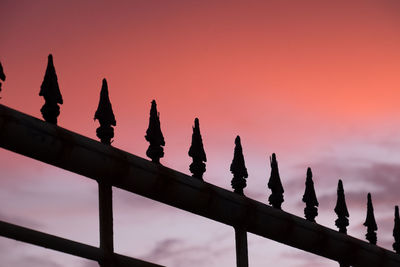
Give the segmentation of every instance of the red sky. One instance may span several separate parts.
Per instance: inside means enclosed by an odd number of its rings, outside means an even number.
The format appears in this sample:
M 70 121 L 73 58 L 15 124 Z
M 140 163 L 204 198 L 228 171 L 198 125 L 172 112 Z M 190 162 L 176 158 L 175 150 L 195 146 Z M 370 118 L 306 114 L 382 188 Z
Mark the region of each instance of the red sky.
M 107 79 L 117 124 L 114 146 L 144 157 L 148 143 L 144 139 L 151 99 L 156 99 L 161 116 L 161 125 L 166 142 L 164 164 L 188 174 L 190 159 L 187 155 L 194 117 L 199 117 L 208 160 L 205 180 L 230 190 L 229 164 L 232 159 L 235 135 L 241 136 L 249 177 L 245 192 L 251 197 L 266 203 L 269 193 L 266 186 L 269 175 L 268 156 L 273 152 L 277 153 L 283 184 L 286 190 L 284 209 L 302 217 L 303 207 L 300 203 L 307 165 L 314 169 L 317 194 L 321 202 L 319 222 L 335 229 L 333 208 L 337 179 L 343 179 L 351 215 L 349 233 L 363 240 L 365 229 L 360 226 L 365 216 L 366 191 L 371 191 L 376 208 L 378 227 L 378 244 L 391 250 L 392 207 L 400 202 L 395 190 L 400 157 L 399 124 L 400 74 L 400 4 L 395 0 L 301 1 L 18 1 L 0 0 L 0 23 L 1 27 L 0 56 L 7 78 L 1 93 L 1 103 L 39 118 L 43 100 L 38 94 L 47 63 L 47 54 L 52 53 L 64 102 L 58 125 L 96 139 L 95 130 L 99 123 L 92 121 L 97 106 L 102 77 Z M 84 242 L 97 244 L 96 187 L 84 179 L 1 150 L 0 157 L 4 175 L 0 180 L 0 217 Z M 120 219 L 116 221 L 116 248 L 122 252 L 170 266 L 231 266 L 234 262 L 234 250 L 231 230 L 203 219 L 117 191 L 115 210 Z M 258 266 L 281 260 L 280 266 L 337 265 L 269 241 L 250 237 L 250 266 Z M 2 239 L 0 244 L 12 252 L 0 252 L 14 266 L 23 266 L 23 259 L 37 259 L 37 265 L 65 266 L 62 262 L 74 262 L 79 266 L 79 260 L 48 252 Z M 221 242 L 216 242 L 214 233 L 222 233 Z M 51 196 L 60 196 L 55 203 L 49 203 Z M 44 256 L 55 262 L 49 263 L 40 261 Z M 175 226 L 164 234 L 166 224 Z M 71 204 L 70 193 L 76 197 Z M 207 233 L 200 236 L 197 229 Z M 66 219 L 76 222 L 65 224 Z

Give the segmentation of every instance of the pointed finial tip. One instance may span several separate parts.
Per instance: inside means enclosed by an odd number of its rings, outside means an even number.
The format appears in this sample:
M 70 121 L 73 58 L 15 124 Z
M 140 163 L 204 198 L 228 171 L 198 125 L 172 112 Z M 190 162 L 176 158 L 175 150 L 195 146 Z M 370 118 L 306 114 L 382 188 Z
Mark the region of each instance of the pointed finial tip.
M 156 101 L 153 99 L 151 103 L 154 104 L 156 104 Z
M 338 190 L 343 191 L 344 191 L 343 187 L 343 183 L 341 179 L 340 178 L 338 182 L 338 186 L 337 190 L 340 191 Z
M 108 88 L 107 80 L 104 78 L 103 77 L 102 84 L 102 90 L 103 88 L 106 89 Z
M 237 137 L 235 139 L 235 144 L 241 143 L 240 142 L 240 137 L 238 134 Z
M 367 196 L 368 200 L 371 201 L 371 193 L 368 193 Z
M 196 117 L 194 121 L 195 125 L 198 125 L 199 123 L 199 119 Z
M 52 64 L 53 62 L 53 56 L 54 55 L 50 54 L 48 56 L 48 62 Z
M 399 215 L 399 208 L 396 204 L 395 209 L 395 213 L 398 217 Z
M 307 175 L 312 175 L 312 171 L 310 167 L 308 167 L 307 170 Z
M 276 160 L 276 154 L 274 153 L 272 153 L 272 159 L 273 161 Z

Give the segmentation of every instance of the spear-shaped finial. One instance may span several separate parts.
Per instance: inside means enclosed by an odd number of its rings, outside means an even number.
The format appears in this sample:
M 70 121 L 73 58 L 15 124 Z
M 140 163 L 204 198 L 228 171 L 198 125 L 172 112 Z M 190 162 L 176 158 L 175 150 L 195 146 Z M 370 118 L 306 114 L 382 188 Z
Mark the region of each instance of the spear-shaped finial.
M 109 99 L 108 87 L 106 79 L 103 79 L 102 84 L 102 88 L 101 88 L 99 104 L 94 116 L 94 120 L 98 119 L 100 126 L 96 131 L 97 137 L 99 137 L 102 143 L 107 144 L 111 144 L 111 140 L 114 136 L 114 130 L 112 126 L 116 126 L 116 122 L 115 117 L 113 113 L 112 106 Z
M 208 161 L 207 160 L 203 145 L 201 133 L 200 134 L 199 122 L 198 118 L 195 118 L 192 137 L 192 140 L 190 148 L 188 154 L 193 160 L 191 164 L 190 165 L 190 171 L 193 175 L 192 176 L 198 179 L 203 180 L 203 174 L 206 170 L 206 166 L 204 162 Z
M 233 178 L 231 181 L 232 188 L 234 189 L 234 192 L 240 195 L 244 195 L 243 190 L 246 186 L 246 179 L 248 176 L 247 169 L 245 166 L 244 156 L 243 155 L 241 143 L 240 136 L 237 136 L 235 140 L 235 144 L 234 155 L 230 168 L 231 173 L 233 174 Z
M 377 235 L 375 231 L 377 231 L 377 225 L 375 220 L 373 207 L 370 193 L 368 193 L 367 198 L 367 214 L 366 219 L 363 225 L 367 227 L 367 231 L 366 238 L 370 243 L 376 245 L 377 239 Z
M 273 153 L 271 158 L 270 156 L 271 173 L 268 184 L 268 188 L 270 188 L 272 192 L 272 193 L 269 197 L 269 202 L 274 208 L 281 209 L 281 204 L 282 204 L 284 200 L 283 195 L 284 191 L 280 178 L 278 166 L 275 153 Z
M 303 196 L 302 201 L 306 203 L 306 208 L 305 206 L 304 212 L 305 216 L 308 221 L 315 222 L 315 218 L 318 214 L 318 210 L 317 208 L 319 204 L 317 200 L 317 199 L 314 187 L 314 183 L 312 179 L 312 173 L 311 168 L 308 168 L 307 171 L 305 186 L 305 191 Z
M 151 104 L 149 123 L 148 129 L 147 129 L 145 138 L 150 144 L 146 152 L 147 156 L 152 159 L 152 162 L 156 163 L 160 163 L 160 158 L 164 156 L 164 152 L 162 146 L 165 146 L 165 143 L 163 135 L 161 131 L 160 124 L 159 114 L 157 111 L 156 101 L 154 99 Z
M 0 63 L 0 80 L 2 80 L 4 82 L 6 78 L 1 62 Z M 1 88 L 2 84 L 0 81 L 0 92 L 2 88 L 2 86 Z
M 53 62 L 53 58 L 51 54 L 48 57 L 48 62 L 43 82 L 42 81 L 41 89 L 39 95 L 44 97 L 45 103 L 40 110 L 45 121 L 50 123 L 57 124 L 57 118 L 60 113 L 60 108 L 57 104 L 63 104 L 63 100 L 60 91 L 59 87 L 56 73 Z
M 343 186 L 342 180 L 339 180 L 338 184 L 337 193 L 337 200 L 336 205 L 334 210 L 338 217 L 339 218 L 335 221 L 335 225 L 339 228 L 339 232 L 347 234 L 347 230 L 346 228 L 349 224 L 349 219 L 348 221 L 349 214 L 347 208 Z
M 395 252 L 396 251 L 397 254 L 400 254 L 400 222 L 399 211 L 399 207 L 397 206 L 395 206 L 395 212 L 394 225 L 393 234 L 395 241 L 393 244 L 393 248 Z

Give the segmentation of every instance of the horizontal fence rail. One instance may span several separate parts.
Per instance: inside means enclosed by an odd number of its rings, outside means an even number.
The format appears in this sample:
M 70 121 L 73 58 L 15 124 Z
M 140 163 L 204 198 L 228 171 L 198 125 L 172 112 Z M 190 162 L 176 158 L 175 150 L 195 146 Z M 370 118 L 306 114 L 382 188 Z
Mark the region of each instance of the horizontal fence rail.
M 73 172 L 98 181 L 103 181 L 119 188 L 172 206 L 246 231 L 318 255 L 356 267 L 400 267 L 400 256 L 392 252 L 301 218 L 283 211 L 271 207 L 259 202 L 196 179 L 184 174 L 136 156 L 51 124 L 1 105 L 0 106 L 0 146 L 6 149 Z
M 0 235 L 12 239 L 55 250 L 61 252 L 99 262 L 103 261 L 103 254 L 100 248 L 95 247 L 48 234 L 12 224 L 6 222 L 0 221 Z M 114 253 L 113 256 L 117 266 L 122 267 L 163 267 L 163 266 L 128 257 Z

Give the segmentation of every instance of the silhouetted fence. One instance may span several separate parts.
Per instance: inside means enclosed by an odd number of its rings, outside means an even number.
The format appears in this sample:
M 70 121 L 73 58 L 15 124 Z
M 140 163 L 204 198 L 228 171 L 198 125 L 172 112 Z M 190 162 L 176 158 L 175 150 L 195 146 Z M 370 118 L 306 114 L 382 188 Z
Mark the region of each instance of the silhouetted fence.
M 97 181 L 99 185 L 100 248 L 90 246 L 4 222 L 0 222 L 0 235 L 96 261 L 103 267 L 118 266 L 160 266 L 155 264 L 142 261 L 114 253 L 112 215 L 112 186 L 137 194 L 210 219 L 232 226 L 235 231 L 237 266 L 248 267 L 247 244 L 247 232 L 255 234 L 339 262 L 341 266 L 372 267 L 400 267 L 400 221 L 398 207 L 395 207 L 394 240 L 393 248 L 396 253 L 377 246 L 376 224 L 374 216 L 371 195 L 367 196 L 366 237 L 369 243 L 347 235 L 348 214 L 342 180 L 339 180 L 337 191 L 337 202 L 334 210 L 339 218 L 335 222 L 339 232 L 315 223 L 319 205 L 315 192 L 311 168 L 307 170 L 305 191 L 302 199 L 306 206 L 304 210 L 304 219 L 281 210 L 284 190 L 280 179 L 276 154 L 270 157 L 271 173 L 268 185 L 272 192 L 269 198 L 270 206 L 245 197 L 243 191 L 246 186 L 247 171 L 239 135 L 235 141 L 234 157 L 230 169 L 233 175 L 231 183 L 234 193 L 203 181 L 203 174 L 206 170 L 206 157 L 200 132 L 199 120 L 195 118 L 191 146 L 188 154 L 193 160 L 189 167 L 192 177 L 168 168 L 160 164 L 160 159 L 164 156 L 163 147 L 165 143 L 160 126 L 159 114 L 154 99 L 151 104 L 149 124 L 145 138 L 150 144 L 146 154 L 152 162 L 110 146 L 114 134 L 113 129 L 116 122 L 108 96 L 107 81 L 103 80 L 99 104 L 94 118 L 100 121 L 100 126 L 96 131 L 101 143 L 57 126 L 57 118 L 60 112 L 59 104 L 63 103 L 52 58 L 50 54 L 44 80 L 39 94 L 45 98 L 45 103 L 41 110 L 45 122 L 7 107 L 0 105 L 0 146 L 6 149 L 20 154 L 64 169 Z

